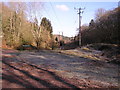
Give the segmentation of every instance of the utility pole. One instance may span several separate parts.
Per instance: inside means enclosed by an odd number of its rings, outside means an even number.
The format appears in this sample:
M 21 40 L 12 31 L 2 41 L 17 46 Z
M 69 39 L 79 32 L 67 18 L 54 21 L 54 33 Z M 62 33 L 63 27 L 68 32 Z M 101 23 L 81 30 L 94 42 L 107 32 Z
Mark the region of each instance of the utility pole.
M 86 8 L 77 8 L 79 16 L 79 45 L 81 48 L 81 20 L 82 18 L 81 13 L 82 15 L 84 11 L 82 11 Z M 74 9 L 76 9 L 75 7 Z
M 61 31 L 59 31 L 59 41 L 60 49 L 62 49 L 63 43 L 63 32 Z M 60 36 L 61 37 L 61 41 L 60 38 Z M 61 32 L 61 36 L 60 35 Z
M 60 31 L 59 33 L 59 43 L 60 41 Z
M 63 39 L 63 31 L 62 33 L 62 41 Z
M 63 32 L 61 31 L 59 31 L 59 41 L 60 39 L 60 34 L 61 36 L 61 40 L 63 40 Z

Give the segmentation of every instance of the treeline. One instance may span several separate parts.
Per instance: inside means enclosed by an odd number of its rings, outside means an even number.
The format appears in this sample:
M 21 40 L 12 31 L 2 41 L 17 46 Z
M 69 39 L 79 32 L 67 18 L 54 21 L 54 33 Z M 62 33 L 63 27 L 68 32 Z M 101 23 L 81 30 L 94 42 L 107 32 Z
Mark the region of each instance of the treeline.
M 40 48 L 51 49 L 53 47 L 52 44 L 54 41 L 53 42 L 52 30 L 52 26 L 50 21 L 45 17 L 44 17 L 40 20 L 38 20 L 37 15 L 39 15 L 35 13 L 36 11 L 37 10 L 33 7 L 36 5 L 31 5 L 34 3 L 31 3 L 27 4 L 18 2 L 18 3 L 13 2 L 15 3 L 10 2 L 12 3 L 6 3 L 8 4 L 1 3 L 2 7 L 2 12 L 0 12 L 0 16 L 2 17 L 2 31 L 3 41 L 5 41 L 6 45 L 15 48 L 17 48 L 22 45 L 31 45 L 36 46 L 39 50 Z M 26 14 L 28 13 L 29 14 L 29 18 Z M 27 9 L 29 9 L 29 13 L 27 11 Z M 28 7 L 32 6 L 31 7 L 31 8 Z M 27 19 L 28 17 L 29 19 L 29 20 Z M 41 21 L 40 23 L 38 22 Z M 31 13 L 30 12 L 31 9 Z M 39 4 L 40 6 L 40 3 Z M 31 18 L 30 16 L 31 15 Z
M 114 10 L 108 11 L 107 11 L 101 8 L 97 10 L 95 19 L 92 19 L 90 23 L 88 24 L 90 25 L 84 25 L 81 27 L 82 31 L 81 30 L 82 41 L 82 45 L 84 45 L 94 43 L 105 43 L 116 44 L 120 44 L 120 26 L 119 28 L 120 20 L 120 7 L 116 8 Z M 76 39 L 75 40 L 79 41 L 78 40 L 78 36 L 74 38 Z

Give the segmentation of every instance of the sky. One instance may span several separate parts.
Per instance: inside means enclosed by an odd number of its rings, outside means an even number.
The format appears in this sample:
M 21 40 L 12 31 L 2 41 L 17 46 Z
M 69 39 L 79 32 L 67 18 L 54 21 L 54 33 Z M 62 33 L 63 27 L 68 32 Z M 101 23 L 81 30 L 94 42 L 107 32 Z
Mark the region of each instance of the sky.
M 85 7 L 84 11 L 82 15 L 81 25 L 85 24 L 89 24 L 90 20 L 93 19 L 94 19 L 96 10 L 99 8 L 104 8 L 106 10 L 112 10 L 117 7 L 118 7 L 118 3 L 116 2 L 46 2 L 44 5 L 44 9 L 45 9 L 42 16 L 43 17 L 45 16 L 46 17 L 50 20 L 53 27 L 53 34 L 62 34 L 62 31 L 64 36 L 70 36 L 68 37 L 74 36 L 76 35 L 78 31 L 77 30 L 78 26 L 79 27 L 78 19 L 79 20 L 78 16 L 77 12 L 78 14 L 77 10 L 74 9 L 74 7 L 77 8 L 81 8 L 79 7 L 83 8 Z
M 78 11 L 75 9 L 73 8 L 85 8 L 84 11 L 82 15 L 81 25 L 85 24 L 89 24 L 90 20 L 93 19 L 94 19 L 96 10 L 99 8 L 104 8 L 106 10 L 112 10 L 117 7 L 118 7 L 118 2 L 113 0 L 109 2 L 80 2 L 81 1 L 74 2 L 69 0 L 68 2 L 64 2 L 64 1 L 62 2 L 61 0 L 56 2 L 49 0 L 42 2 L 43 4 L 43 5 L 40 10 L 38 7 L 38 11 L 39 11 L 41 12 L 37 15 L 39 19 L 40 18 L 45 17 L 50 20 L 53 28 L 53 34 L 62 34 L 62 31 L 64 36 L 72 37 L 78 34 L 77 27 L 78 29 L 79 25 L 78 19 L 79 21 L 78 15 Z M 8 0 L 3 0 L 6 1 L 10 1 Z

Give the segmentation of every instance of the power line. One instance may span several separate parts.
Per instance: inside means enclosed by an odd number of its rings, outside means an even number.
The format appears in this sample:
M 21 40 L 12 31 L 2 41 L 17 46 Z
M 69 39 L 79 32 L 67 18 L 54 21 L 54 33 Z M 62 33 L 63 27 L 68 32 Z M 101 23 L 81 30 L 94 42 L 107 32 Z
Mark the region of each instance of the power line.
M 45 7 L 44 9 L 49 18 L 51 18 L 51 16 L 50 15 L 46 9 Z
M 55 11 L 51 2 L 50 3 L 50 4 L 52 8 L 52 10 L 54 14 L 57 19 L 57 21 L 59 21 Z M 48 16 L 48 17 L 52 19 L 51 17 L 51 13 L 50 15 L 44 6 L 43 9 L 44 7 L 44 10 Z
M 77 16 L 73 24 L 73 26 L 77 27 L 75 26 L 77 23 Z
M 55 11 L 51 2 L 49 1 L 53 11 L 55 16 L 57 20 L 61 27 L 61 25 L 60 21 Z
M 58 25 L 60 25 L 60 22 L 57 21 L 59 21 L 55 11 L 53 7 L 52 3 L 49 5 L 53 8 L 51 8 L 53 12 L 50 12 L 55 14 L 52 14 L 53 15 L 55 15 Z M 51 18 L 54 18 L 50 16 L 52 15 L 48 13 L 48 12 L 44 6 L 44 9 L 49 18 L 53 19 Z M 50 2 L 49 1 L 49 3 L 50 3 Z

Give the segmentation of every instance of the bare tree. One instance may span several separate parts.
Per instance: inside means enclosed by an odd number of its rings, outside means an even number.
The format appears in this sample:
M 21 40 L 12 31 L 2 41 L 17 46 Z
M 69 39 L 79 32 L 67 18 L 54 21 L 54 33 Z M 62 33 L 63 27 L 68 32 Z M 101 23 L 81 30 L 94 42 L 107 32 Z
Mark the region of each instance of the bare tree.
M 43 3 L 38 2 L 40 3 L 34 2 L 30 2 L 32 3 L 27 3 L 27 7 L 28 5 L 27 9 L 27 13 L 29 21 L 31 21 L 31 31 L 33 35 L 34 39 L 35 42 L 38 49 L 39 49 L 40 44 L 41 40 L 41 30 L 44 28 L 40 27 L 39 21 L 40 23 L 41 15 L 40 11 L 42 4 Z
M 106 13 L 106 10 L 102 8 L 100 8 L 96 10 L 95 17 L 95 18 L 97 22 L 100 18 L 101 17 Z

